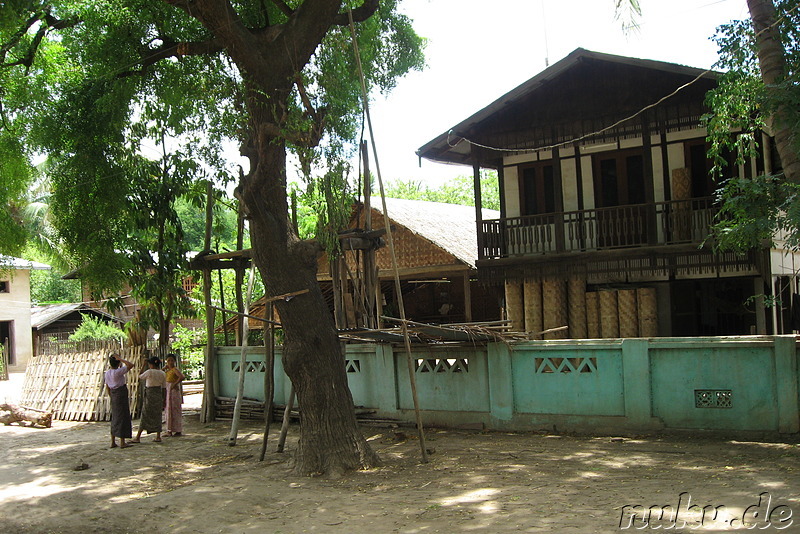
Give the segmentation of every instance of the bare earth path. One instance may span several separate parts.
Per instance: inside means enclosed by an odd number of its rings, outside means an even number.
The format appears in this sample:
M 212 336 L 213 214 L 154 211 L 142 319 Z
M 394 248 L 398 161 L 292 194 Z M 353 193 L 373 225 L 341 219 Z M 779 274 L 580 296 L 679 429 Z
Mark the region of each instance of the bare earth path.
M 419 464 L 419 448 L 412 429 L 363 428 L 384 460 L 383 467 L 337 479 L 295 477 L 289 474 L 286 455 L 275 454 L 274 431 L 266 461 L 258 462 L 262 425 L 244 424 L 237 447 L 225 444 L 229 421 L 200 425 L 196 416 L 186 416 L 186 435 L 157 444 L 144 435 L 142 443 L 125 450 L 108 448 L 108 423 L 57 423 L 49 430 L 0 425 L 0 533 L 92 533 L 97 532 L 250 533 L 339 532 L 345 533 L 512 532 L 618 532 L 624 505 L 678 507 L 678 521 L 652 516 L 649 524 L 633 523 L 645 529 L 672 526 L 671 532 L 732 531 L 748 507 L 759 503 L 759 493 L 769 492 L 770 503 L 762 496 L 761 516 L 755 506 L 749 509 L 750 523 L 769 531 L 785 526 L 784 532 L 800 532 L 800 451 L 795 438 L 781 443 L 684 437 L 610 438 L 434 430 L 428 431 L 428 448 L 435 448 L 428 465 Z M 697 505 L 724 506 L 713 521 L 708 514 L 701 525 Z M 291 452 L 298 427 L 293 426 L 287 448 Z

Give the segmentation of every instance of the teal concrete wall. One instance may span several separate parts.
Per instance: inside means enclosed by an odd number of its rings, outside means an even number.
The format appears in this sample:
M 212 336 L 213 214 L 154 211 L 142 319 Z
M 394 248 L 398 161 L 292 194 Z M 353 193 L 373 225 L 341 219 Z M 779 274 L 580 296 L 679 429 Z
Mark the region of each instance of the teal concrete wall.
M 622 350 L 619 343 L 610 344 L 606 346 L 582 347 L 577 350 L 575 346 L 557 346 L 515 345 L 511 352 L 513 401 L 516 412 L 525 413 L 580 415 L 625 415 L 623 384 Z
M 437 347 L 415 348 L 411 359 L 424 423 L 450 425 L 477 423 L 493 429 L 526 430 L 543 428 L 593 432 L 646 431 L 661 429 L 696 429 L 790 433 L 800 432 L 800 377 L 798 373 L 800 362 L 794 336 L 729 338 L 676 338 L 534 341 L 506 344 L 493 342 L 483 347 Z M 400 346 L 366 344 L 347 346 L 345 366 L 355 405 L 376 410 L 379 415 L 414 421 L 407 356 Z M 236 397 L 240 347 L 218 348 L 219 396 Z M 264 348 L 250 348 L 246 358 L 245 397 L 263 401 Z M 275 403 L 285 404 L 291 387 L 277 352 L 275 370 Z

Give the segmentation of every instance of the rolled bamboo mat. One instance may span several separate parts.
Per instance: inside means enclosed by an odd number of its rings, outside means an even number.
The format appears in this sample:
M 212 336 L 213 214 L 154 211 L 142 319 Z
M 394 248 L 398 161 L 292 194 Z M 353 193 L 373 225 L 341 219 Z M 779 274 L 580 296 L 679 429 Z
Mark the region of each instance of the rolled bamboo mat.
M 544 330 L 543 321 L 542 284 L 540 280 L 526 279 L 524 285 L 525 331 L 529 333 L 533 339 L 541 339 L 540 331 Z
M 566 282 L 562 280 L 554 278 L 547 278 L 542 283 L 544 318 L 544 330 L 547 330 L 568 325 L 568 311 Z M 564 339 L 569 337 L 569 331 L 567 329 L 546 333 L 544 339 Z
M 658 335 L 657 308 L 656 288 L 638 288 L 637 293 L 639 324 L 640 335 L 643 337 L 654 337 Z
M 633 338 L 639 336 L 638 316 L 638 312 L 636 300 L 636 290 L 618 290 L 618 303 L 619 323 L 620 337 L 625 338 Z
M 506 280 L 505 285 L 506 318 L 511 321 L 512 330 L 516 332 L 524 332 L 525 326 L 523 296 L 523 283 L 517 280 Z
M 599 291 L 599 304 L 601 333 L 601 337 L 606 338 L 615 338 L 619 337 L 619 320 L 618 315 L 617 292 L 612 290 Z
M 586 282 L 584 278 L 578 277 L 571 277 L 568 282 L 569 322 L 569 337 L 575 339 L 583 339 L 587 337 L 587 328 L 586 289 Z
M 599 302 L 599 296 L 597 292 L 587 292 L 585 295 L 587 318 L 587 334 L 589 339 L 596 339 L 601 337 Z

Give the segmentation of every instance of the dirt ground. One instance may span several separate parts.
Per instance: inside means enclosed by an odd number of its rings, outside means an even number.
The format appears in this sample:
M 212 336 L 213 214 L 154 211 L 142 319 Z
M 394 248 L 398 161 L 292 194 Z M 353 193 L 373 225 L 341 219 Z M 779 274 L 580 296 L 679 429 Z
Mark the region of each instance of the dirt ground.
M 236 447 L 226 445 L 230 421 L 200 424 L 197 415 L 186 414 L 186 435 L 154 443 L 151 435 L 129 449 L 108 449 L 109 424 L 55 422 L 52 429 L 0 426 L 0 533 L 161 533 L 277 533 L 322 532 L 372 533 L 483 532 L 614 532 L 625 526 L 685 532 L 734 530 L 744 515 L 746 525 L 800 533 L 800 447 L 795 439 L 778 442 L 736 440 L 693 436 L 597 437 L 429 429 L 426 433 L 428 448 L 435 449 L 428 464 L 420 464 L 419 444 L 413 428 L 362 427 L 365 435 L 384 460 L 384 466 L 335 479 L 291 476 L 287 462 L 299 427 L 292 425 L 286 454 L 273 453 L 278 429 L 274 424 L 265 461 L 258 463 L 264 424 L 244 423 Z M 657 518 L 631 520 L 630 510 L 645 510 L 651 506 L 678 508 L 678 518 L 668 512 L 660 523 Z M 694 505 L 719 507 L 717 517 L 702 516 Z

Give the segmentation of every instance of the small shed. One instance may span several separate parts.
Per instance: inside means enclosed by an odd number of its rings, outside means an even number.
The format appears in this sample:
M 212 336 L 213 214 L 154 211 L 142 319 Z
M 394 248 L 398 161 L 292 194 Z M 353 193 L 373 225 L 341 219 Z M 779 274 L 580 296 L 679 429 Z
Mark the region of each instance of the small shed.
M 123 320 L 109 313 L 84 303 L 65 303 L 39 306 L 32 306 L 31 311 L 31 320 L 34 354 L 39 355 L 44 341 L 53 338 L 62 341 L 76 330 L 81 323 L 84 315 L 90 315 L 106 322 L 121 325 Z

